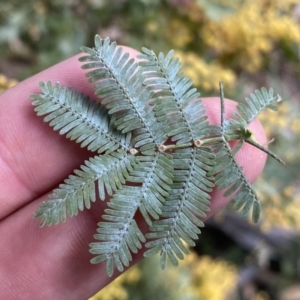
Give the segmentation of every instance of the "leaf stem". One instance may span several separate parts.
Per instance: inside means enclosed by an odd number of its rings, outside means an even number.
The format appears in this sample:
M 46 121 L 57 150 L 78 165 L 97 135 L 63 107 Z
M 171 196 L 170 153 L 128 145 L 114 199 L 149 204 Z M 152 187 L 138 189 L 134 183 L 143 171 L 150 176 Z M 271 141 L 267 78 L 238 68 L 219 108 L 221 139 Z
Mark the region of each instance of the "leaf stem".
M 161 152 L 165 152 L 167 150 L 174 150 L 183 148 L 187 148 L 192 146 L 192 143 L 188 143 L 179 145 L 174 144 L 170 145 L 165 145 L 163 144 L 158 146 L 158 151 Z
M 214 143 L 221 142 L 223 141 L 223 137 L 221 136 L 216 136 L 218 137 L 209 138 L 202 140 L 202 145 L 206 144 L 210 144 Z
M 266 153 L 270 156 L 272 157 L 279 162 L 284 166 L 287 167 L 287 166 L 283 160 L 278 157 L 278 156 L 268 149 L 264 147 L 260 144 L 256 142 L 252 139 L 245 139 L 246 142 L 259 149 Z

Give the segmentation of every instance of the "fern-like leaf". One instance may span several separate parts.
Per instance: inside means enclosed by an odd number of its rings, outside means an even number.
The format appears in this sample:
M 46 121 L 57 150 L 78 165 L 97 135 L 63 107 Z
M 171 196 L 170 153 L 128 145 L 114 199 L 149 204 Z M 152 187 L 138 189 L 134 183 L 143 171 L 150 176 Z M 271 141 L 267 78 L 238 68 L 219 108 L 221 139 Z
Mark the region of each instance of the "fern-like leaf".
M 167 139 L 166 134 L 160 130 L 152 111 L 148 109 L 148 102 L 151 96 L 147 89 L 143 84 L 144 78 L 137 62 L 129 58 L 129 53 L 124 53 L 121 47 L 117 48 L 115 43 L 111 43 L 109 39 L 102 40 L 99 36 L 95 36 L 95 49 L 84 47 L 80 49 L 89 55 L 80 58 L 80 61 L 87 63 L 82 66 L 83 69 L 94 69 L 86 74 L 90 82 L 96 82 L 93 87 L 96 91 L 97 96 L 102 99 L 102 103 L 107 109 L 109 114 L 117 114 L 114 123 L 117 129 L 124 133 L 133 131 L 136 136 L 136 142 L 132 144 L 135 147 L 140 147 L 140 151 L 146 155 L 155 153 L 154 148 Z M 160 126 L 164 126 L 162 122 Z
M 109 209 L 104 210 L 106 214 L 101 217 L 106 221 L 97 223 L 99 227 L 97 230 L 98 233 L 93 237 L 101 242 L 95 242 L 90 244 L 90 252 L 97 255 L 91 261 L 91 263 L 98 263 L 106 261 L 107 275 L 112 277 L 115 265 L 120 272 L 124 270 L 124 266 L 128 266 L 132 258 L 131 252 L 136 253 L 142 246 L 141 242 L 145 242 L 145 238 L 134 219 L 135 214 L 139 204 L 139 200 L 138 199 L 141 191 L 139 187 L 132 187 L 126 186 L 116 194 L 114 196 L 108 204 Z
M 129 174 L 138 163 L 137 159 L 132 155 L 120 150 L 117 152 L 96 156 L 87 160 L 81 168 L 74 171 L 75 175 L 71 175 L 56 189 L 49 196 L 51 200 L 44 201 L 38 208 L 33 216 L 36 218 L 41 218 L 40 226 L 56 224 L 60 222 L 65 222 L 67 215 L 72 217 L 78 214 L 78 212 L 91 207 L 91 202 L 96 201 L 96 190 L 101 200 L 104 200 L 106 194 L 111 195 L 125 184 L 126 180 L 129 176 Z
M 200 95 L 195 88 L 190 89 L 192 82 L 188 77 L 184 76 L 184 72 L 179 72 L 181 65 L 177 58 L 172 59 L 174 51 L 170 51 L 165 57 L 161 52 L 157 58 L 154 52 L 146 48 L 142 48 L 144 53 L 138 56 L 141 60 L 140 65 L 145 78 L 144 85 L 151 89 L 153 93 L 150 104 L 154 106 L 154 111 L 158 121 L 166 121 L 169 126 L 161 129 L 165 131 L 165 134 L 172 137 L 171 140 L 178 145 L 195 141 L 202 138 L 208 134 L 209 128 L 205 111 L 200 99 L 197 99 Z
M 216 155 L 215 166 L 209 171 L 208 175 L 215 175 L 215 183 L 220 190 L 227 189 L 223 195 L 226 197 L 236 193 L 235 197 L 230 202 L 232 208 L 238 211 L 240 210 L 242 216 L 247 216 L 252 207 L 252 219 L 254 222 L 258 222 L 261 206 L 260 201 L 236 160 L 234 156 L 241 148 L 244 142 L 248 138 L 246 135 L 245 139 L 241 138 L 235 149 L 231 150 L 230 146 L 227 141 L 228 131 L 229 122 L 225 118 L 225 114 L 224 95 L 222 82 L 220 82 L 220 91 L 221 113 L 221 125 L 220 130 L 222 139 L 219 145 L 215 145 L 214 148 L 217 152 Z M 246 120 L 237 114 L 234 115 L 238 118 L 234 122 L 239 124 L 239 127 L 246 131 L 246 127 L 242 127 L 247 125 Z M 244 123 L 240 120 L 243 119 Z
M 143 156 L 137 157 L 139 160 L 139 164 L 129 176 L 128 181 L 135 183 L 142 183 L 141 189 L 140 202 L 139 209 L 144 218 L 149 225 L 153 224 L 151 218 L 158 219 L 161 213 L 161 209 L 162 203 L 164 203 L 170 189 L 170 186 L 173 182 L 173 167 L 172 156 L 165 153 L 158 152 L 155 156 Z
M 274 96 L 272 87 L 268 92 L 264 87 L 260 90 L 262 91 L 256 90 L 254 94 L 251 94 L 251 99 L 246 97 L 246 104 L 240 103 L 237 106 L 238 112 L 232 112 L 234 119 L 229 119 L 224 122 L 223 127 L 223 131 L 224 137 L 228 140 L 228 137 L 230 137 L 229 139 L 239 139 L 244 141 L 256 147 L 265 152 L 285 166 L 286 165 L 278 156 L 268 149 L 256 142 L 251 131 L 247 129 L 248 124 L 255 119 L 260 112 L 267 108 L 277 111 L 277 107 L 274 105 L 281 100 L 280 95 Z
M 236 192 L 235 197 L 231 200 L 230 204 L 233 209 L 240 212 L 242 216 L 247 216 L 252 207 L 252 218 L 253 222 L 258 222 L 260 214 L 261 203 L 251 185 L 245 176 L 241 168 L 235 159 L 233 154 L 237 152 L 237 150 L 232 153 L 231 149 L 228 143 L 224 140 L 222 145 L 220 149 L 216 155 L 216 164 L 214 168 L 208 173 L 211 175 L 218 174 L 215 177 L 215 183 L 220 190 L 227 189 L 224 194 L 225 197 L 229 196 Z
M 120 148 L 128 151 L 131 135 L 129 134 L 125 135 L 117 131 L 112 130 L 110 119 L 105 112 L 105 109 L 98 103 L 89 100 L 89 97 L 79 93 L 57 83 L 53 86 L 51 82 L 40 82 L 41 94 L 35 94 L 31 95 L 33 105 L 38 116 L 46 115 L 44 119 L 55 130 L 59 130 L 59 134 L 66 134 L 66 137 L 79 143 L 81 143 L 81 147 L 87 147 L 88 150 L 100 153 L 106 152 L 108 153 Z
M 272 88 L 270 88 L 268 92 L 263 86 L 260 91 L 256 89 L 255 93 L 250 94 L 251 99 L 247 97 L 245 99 L 246 104 L 240 103 L 237 105 L 237 109 L 239 113 L 239 114 L 244 120 L 246 124 L 248 124 L 256 118 L 260 112 L 266 108 L 268 108 L 272 110 L 277 111 L 277 108 L 275 104 L 281 101 L 281 97 L 278 95 L 274 96 L 274 92 Z M 237 113 L 234 112 L 233 114 L 235 117 Z
M 155 240 L 146 243 L 146 247 L 151 249 L 145 252 L 144 256 L 151 256 L 159 252 L 161 255 L 161 267 L 165 269 L 167 256 L 175 266 L 178 264 L 178 259 L 183 259 L 183 254 L 188 254 L 188 249 L 183 245 L 182 239 L 191 246 L 195 245 L 194 240 L 198 238 L 198 234 L 201 232 L 199 228 L 204 226 L 203 222 L 196 217 L 204 218 L 206 216 L 205 212 L 209 210 L 210 200 L 209 194 L 214 186 L 212 182 L 213 178 L 206 175 L 214 164 L 213 160 L 215 156 L 208 148 L 196 149 L 186 149 L 178 150 L 173 154 L 174 170 L 174 177 L 169 196 L 164 203 L 160 217 L 160 220 L 154 221 L 149 230 L 153 231 L 145 236 Z
M 249 143 L 276 158 L 274 154 L 257 143 L 252 132 L 246 127 L 265 108 L 275 109 L 274 103 L 279 101 L 279 96 L 273 97 L 273 89 L 257 91 L 243 104 L 239 104 L 231 119 L 225 120 L 224 96 L 222 83 L 220 83 L 221 101 L 221 126 L 210 125 L 207 120 L 206 112 L 196 89 L 191 87 L 193 82 L 180 71 L 181 65 L 171 50 L 166 56 L 160 52 L 157 57 L 152 50 L 144 48 L 138 63 L 108 38 L 104 39 L 95 36 L 95 48 L 82 47 L 81 50 L 87 54 L 80 58 L 88 79 L 93 85 L 96 95 L 100 98 L 98 103 L 81 94 L 58 84 L 40 82 L 42 93 L 31 95 L 37 115 L 45 116 L 44 121 L 70 139 L 99 154 L 87 160 L 50 195 L 50 200 L 43 202 L 36 211 L 34 217 L 41 218 L 41 226 L 64 222 L 68 216 L 72 217 L 91 205 L 97 198 L 104 200 L 110 197 L 95 236 L 96 242 L 90 244 L 90 252 L 96 256 L 90 262 L 95 263 L 106 262 L 107 274 L 112 277 L 115 267 L 121 272 L 132 262 L 132 253 L 137 253 L 145 242 L 148 249 L 143 255 L 150 256 L 159 252 L 161 256 L 161 266 L 164 270 L 168 257 L 175 266 L 189 252 L 185 244 L 194 246 L 210 204 L 210 194 L 215 184 L 229 196 L 236 194 L 230 205 L 246 216 L 252 208 L 252 220 L 257 223 L 260 212 L 260 202 L 236 160 L 235 156 L 245 142 Z M 141 214 L 151 230 L 145 237 L 135 220 L 137 212 Z M 232 150 L 229 145 L 230 140 L 238 140 L 237 146 Z
M 164 153 L 157 153 L 156 156 L 146 156 L 138 157 L 140 162 L 129 175 L 128 181 L 134 183 L 141 183 L 141 187 L 136 187 L 126 186 L 122 189 L 116 192 L 110 202 L 108 203 L 109 209 L 105 210 L 105 215 L 101 217 L 108 222 L 100 222 L 98 231 L 100 234 L 95 234 L 95 238 L 101 242 L 92 243 L 90 252 L 98 255 L 90 261 L 96 263 L 106 261 L 107 265 L 107 272 L 111 277 L 115 264 L 119 271 L 123 271 L 124 267 L 128 265 L 132 258 L 130 251 L 136 253 L 141 247 L 140 241 L 146 242 L 138 227 L 134 219 L 137 210 L 139 209 L 148 224 L 152 223 L 152 218 L 158 219 L 161 212 L 161 207 L 166 198 L 169 194 L 170 186 L 172 183 L 172 160 L 171 156 Z
M 277 110 L 275 103 L 279 102 L 281 99 L 279 95 L 275 96 L 272 88 L 270 88 L 268 92 L 265 88 L 262 88 L 261 91 L 257 90 L 249 96 L 252 98 L 245 97 L 245 103 L 238 103 L 237 108 L 238 112 L 232 112 L 234 119 L 225 120 L 227 121 L 224 124 L 224 129 L 226 130 L 226 134 L 233 136 L 236 130 L 240 130 L 241 126 L 245 128 L 257 117 L 260 112 L 266 108 L 269 108 L 273 110 Z

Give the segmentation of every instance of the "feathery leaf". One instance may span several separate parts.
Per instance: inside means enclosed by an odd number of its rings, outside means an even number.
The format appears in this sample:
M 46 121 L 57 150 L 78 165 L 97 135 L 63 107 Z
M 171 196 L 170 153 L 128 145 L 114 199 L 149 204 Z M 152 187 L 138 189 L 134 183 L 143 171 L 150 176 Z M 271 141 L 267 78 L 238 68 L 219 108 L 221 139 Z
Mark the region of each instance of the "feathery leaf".
M 188 249 L 183 245 L 182 239 L 191 246 L 195 245 L 193 240 L 197 239 L 201 231 L 198 227 L 202 227 L 205 225 L 197 217 L 203 218 L 206 216 L 205 212 L 209 211 L 210 199 L 209 193 L 215 185 L 212 182 L 213 178 L 206 175 L 214 164 L 213 160 L 215 156 L 208 148 L 196 149 L 184 149 L 178 150 L 173 154 L 174 172 L 174 177 L 169 196 L 163 204 L 160 220 L 154 221 L 150 228 L 151 232 L 145 236 L 154 240 L 146 243 L 146 247 L 150 249 L 143 255 L 150 256 L 159 252 L 161 255 L 161 267 L 164 268 L 166 264 L 166 258 L 168 257 L 174 265 L 178 264 L 177 259 L 183 259 L 183 254 L 188 254 Z
M 92 263 L 107 261 L 107 265 L 109 276 L 113 274 L 114 264 L 120 272 L 126 265 L 127 267 L 132 258 L 130 251 L 136 253 L 141 247 L 140 241 L 145 242 L 144 238 L 137 226 L 134 220 L 135 213 L 139 209 L 148 224 L 152 223 L 152 218 L 158 219 L 161 212 L 161 206 L 167 196 L 170 189 L 169 185 L 172 183 L 172 172 L 173 170 L 171 156 L 164 153 L 157 153 L 156 156 L 145 156 L 137 157 L 139 163 L 132 171 L 127 179 L 130 182 L 143 184 L 139 187 L 126 186 L 122 189 L 116 192 L 111 200 L 108 204 L 109 209 L 104 210 L 106 214 L 101 218 L 107 222 L 100 222 L 98 232 L 101 233 L 93 236 L 101 242 L 91 244 L 91 253 L 100 255 L 92 259 Z M 111 267 L 111 259 L 114 263 Z M 111 247 L 107 248 L 108 242 Z
M 225 121 L 225 110 L 223 86 L 220 81 L 221 117 L 221 126 L 210 125 L 207 120 L 206 112 L 196 89 L 191 87 L 193 82 L 180 71 L 181 65 L 178 59 L 173 57 L 173 50 L 165 56 L 162 52 L 157 57 L 152 50 L 144 48 L 138 63 L 108 38 L 104 39 L 95 36 L 95 48 L 82 47 L 81 50 L 87 54 L 79 59 L 83 64 L 82 69 L 87 70 L 86 76 L 93 85 L 96 95 L 100 98 L 98 103 L 77 92 L 58 84 L 40 82 L 42 93 L 31 95 L 37 115 L 45 116 L 44 121 L 69 139 L 74 140 L 91 151 L 97 151 L 98 155 L 87 160 L 50 195 L 50 200 L 43 202 L 35 212 L 34 217 L 41 218 L 40 226 L 56 224 L 78 214 L 98 198 L 104 200 L 110 197 L 94 238 L 98 241 L 90 244 L 90 252 L 96 255 L 90 262 L 95 263 L 106 262 L 107 274 L 112 277 L 115 267 L 121 272 L 132 262 L 132 253 L 137 253 L 142 247 L 143 242 L 148 249 L 143 255 L 150 256 L 160 252 L 162 269 L 166 268 L 167 258 L 175 265 L 189 253 L 185 243 L 193 247 L 197 238 L 210 205 L 210 194 L 215 184 L 225 192 L 224 197 L 236 194 L 230 205 L 245 217 L 252 208 L 252 220 L 257 223 L 260 212 L 260 202 L 234 157 L 246 141 L 277 159 L 276 155 L 258 144 L 247 126 L 264 108 L 277 109 L 274 105 L 279 100 L 279 96 L 274 97 L 272 88 L 268 91 L 263 88 L 246 99 L 245 104 L 239 104 L 231 119 Z M 151 230 L 145 237 L 134 218 L 139 210 Z M 230 140 L 239 140 L 237 146 L 232 150 L 229 145 Z
M 260 201 L 236 160 L 234 156 L 242 146 L 244 140 L 247 141 L 248 135 L 246 134 L 246 139 L 241 139 L 236 148 L 232 151 L 226 139 L 228 133 L 227 131 L 229 122 L 225 118 L 225 111 L 223 87 L 222 82 L 220 82 L 220 91 L 221 113 L 221 125 L 222 141 L 214 147 L 219 150 L 216 153 L 215 166 L 207 174 L 212 176 L 215 175 L 215 183 L 219 190 L 227 189 L 224 194 L 225 197 L 229 196 L 236 192 L 236 195 L 230 203 L 231 207 L 237 211 L 240 210 L 241 215 L 246 216 L 252 207 L 252 219 L 254 222 L 258 222 L 260 210 Z M 244 119 L 243 124 L 239 123 L 239 127 L 243 127 L 246 122 Z M 246 129 L 244 129 L 247 134 Z
M 235 131 L 239 131 L 241 128 L 246 128 L 258 115 L 262 111 L 267 108 L 274 110 L 278 110 L 275 104 L 281 101 L 281 97 L 278 95 L 274 96 L 273 88 L 270 88 L 268 92 L 264 87 L 260 89 L 262 91 L 257 90 L 253 93 L 249 94 L 251 98 L 245 97 L 245 103 L 238 103 L 237 108 L 238 112 L 233 112 L 232 114 L 234 118 L 226 121 L 226 135 L 232 135 Z
M 169 123 L 167 127 L 161 129 L 178 145 L 194 141 L 207 135 L 209 128 L 205 111 L 200 99 L 197 99 L 200 95 L 195 88 L 190 89 L 192 82 L 188 77 L 184 76 L 184 72 L 179 72 L 181 65 L 177 58 L 173 59 L 173 51 L 171 50 L 165 57 L 161 52 L 157 58 L 154 52 L 146 48 L 142 48 L 144 54 L 138 55 L 141 60 L 140 64 L 143 74 L 146 78 L 143 84 L 153 91 L 150 104 L 154 106 L 153 108 L 158 122 L 163 120 Z
M 227 189 L 224 194 L 225 197 L 229 196 L 236 192 L 237 193 L 234 198 L 230 203 L 232 208 L 238 211 L 239 210 L 241 211 L 241 215 L 246 216 L 250 210 L 250 209 L 254 204 L 256 208 L 252 210 L 252 218 L 254 222 L 257 222 L 259 218 L 260 206 L 260 201 L 256 194 L 251 185 L 245 176 L 240 166 L 239 166 L 232 153 L 229 145 L 225 139 L 218 153 L 216 153 L 216 164 L 208 174 L 211 175 L 215 175 L 215 183 L 220 190 Z
M 81 143 L 81 147 L 87 147 L 88 150 L 100 153 L 106 152 L 107 153 L 112 152 L 120 148 L 125 150 L 129 150 L 130 134 L 126 135 L 112 129 L 110 119 L 105 112 L 105 109 L 98 103 L 89 100 L 89 97 L 83 95 L 64 86 L 60 86 L 57 82 L 54 86 L 51 82 L 40 82 L 40 87 L 43 94 L 35 94 L 31 95 L 33 105 L 38 116 L 46 115 L 43 119 L 55 130 L 59 130 L 59 134 L 66 134 L 66 137 L 79 143 Z
M 126 180 L 129 176 L 129 174 L 138 163 L 137 159 L 133 156 L 123 151 L 119 151 L 109 154 L 105 154 L 101 156 L 96 156 L 87 160 L 81 168 L 74 171 L 75 175 L 71 175 L 49 196 L 51 200 L 44 201 L 38 208 L 33 216 L 36 218 L 41 218 L 41 222 L 40 226 L 56 224 L 60 222 L 65 222 L 67 215 L 71 217 L 76 215 L 85 208 L 91 208 L 91 202 L 96 201 L 96 189 L 101 200 L 104 200 L 106 194 L 111 195 L 125 184 Z
M 151 96 L 148 90 L 143 84 L 144 78 L 137 62 L 130 58 L 128 53 L 124 53 L 121 47 L 117 48 L 115 43 L 111 43 L 109 39 L 102 40 L 99 36 L 95 36 L 95 42 L 96 48 L 92 49 L 84 47 L 80 49 L 89 55 L 80 58 L 80 61 L 87 63 L 82 66 L 83 69 L 94 69 L 86 74 L 90 82 L 94 82 L 94 88 L 96 91 L 96 95 L 102 99 L 102 103 L 107 109 L 109 114 L 117 114 L 114 123 L 116 129 L 124 133 L 135 131 L 134 134 L 139 141 L 139 146 L 142 146 L 140 152 L 147 154 L 154 154 L 154 148 L 165 141 L 167 137 L 165 133 L 158 129 L 165 124 L 158 125 L 153 113 L 148 104 Z M 138 146 L 133 143 L 134 148 Z
M 279 95 L 275 96 L 273 95 L 273 91 L 272 87 L 268 92 L 265 88 L 262 88 L 261 91 L 257 90 L 251 94 L 251 99 L 246 98 L 246 104 L 239 103 L 237 106 L 238 114 L 237 112 L 233 112 L 234 119 L 230 119 L 225 121 L 223 125 L 223 132 L 224 136 L 227 140 L 234 139 L 240 139 L 258 148 L 272 157 L 278 161 L 285 166 L 287 165 L 278 156 L 268 149 L 256 142 L 252 132 L 247 129 L 247 125 L 256 118 L 259 113 L 266 108 L 269 108 L 273 110 L 277 110 L 275 104 L 282 100 Z

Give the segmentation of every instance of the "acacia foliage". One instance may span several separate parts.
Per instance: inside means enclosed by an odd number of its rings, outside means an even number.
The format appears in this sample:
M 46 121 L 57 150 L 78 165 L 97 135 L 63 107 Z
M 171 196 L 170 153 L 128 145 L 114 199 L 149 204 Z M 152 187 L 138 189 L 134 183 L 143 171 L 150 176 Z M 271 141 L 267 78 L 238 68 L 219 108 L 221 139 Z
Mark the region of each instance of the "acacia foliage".
M 92 83 L 96 95 L 102 101 L 91 101 L 88 97 L 62 85 L 40 82 L 41 93 L 31 95 L 36 113 L 55 130 L 90 150 L 93 156 L 77 169 L 50 195 L 50 200 L 43 202 L 36 211 L 34 217 L 41 218 L 41 226 L 55 224 L 65 221 L 67 216 L 74 217 L 82 210 L 91 208 L 91 203 L 98 199 L 108 202 L 94 238 L 98 241 L 90 244 L 90 252 L 96 255 L 90 262 L 95 263 L 106 262 L 107 274 L 112 277 L 115 265 L 120 272 L 131 263 L 133 253 L 139 251 L 144 243 L 148 249 L 144 255 L 150 256 L 160 252 L 161 258 L 161 267 L 165 268 L 168 257 L 175 266 L 189 251 L 186 245 L 194 246 L 205 217 L 210 205 L 210 193 L 215 185 L 224 190 L 226 196 L 236 193 L 231 206 L 246 216 L 252 210 L 252 220 L 258 221 L 260 210 L 260 201 L 236 161 L 235 156 L 244 142 L 251 143 L 277 159 L 275 155 L 255 142 L 247 126 L 260 111 L 267 107 L 273 109 L 279 97 L 273 95 L 273 89 L 257 91 L 244 103 L 237 106 L 238 112 L 233 114 L 231 119 L 225 120 L 223 88 L 221 83 L 221 126 L 213 126 L 208 123 L 205 109 L 199 97 L 199 92 L 192 86 L 192 82 L 181 70 L 181 64 L 177 58 L 173 58 L 173 50 L 166 55 L 160 52 L 158 56 L 152 51 L 143 47 L 138 63 L 108 38 L 104 39 L 95 36 L 95 48 L 81 47 L 85 55 L 80 58 L 88 80 Z M 149 232 L 144 236 L 135 219 L 138 210 L 149 225 Z M 231 140 L 239 140 L 238 146 L 232 150 L 227 143 Z

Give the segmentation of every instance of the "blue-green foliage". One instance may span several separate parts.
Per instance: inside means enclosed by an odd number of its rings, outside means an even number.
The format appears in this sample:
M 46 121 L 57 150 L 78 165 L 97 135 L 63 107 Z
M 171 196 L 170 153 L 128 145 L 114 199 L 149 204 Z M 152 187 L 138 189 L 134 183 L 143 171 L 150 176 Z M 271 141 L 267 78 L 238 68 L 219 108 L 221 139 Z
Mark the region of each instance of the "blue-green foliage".
M 144 255 L 149 256 L 159 252 L 161 256 L 161 267 L 165 268 L 168 257 L 175 266 L 189 252 L 187 245 L 194 246 L 210 204 L 210 193 L 216 184 L 221 190 L 226 189 L 225 197 L 237 192 L 231 205 L 245 216 L 252 209 L 253 220 L 257 222 L 260 210 L 260 202 L 234 157 L 245 141 L 267 151 L 252 139 L 252 134 L 246 127 L 265 106 L 274 109 L 274 103 L 277 99 L 271 90 L 256 91 L 246 103 L 238 105 L 238 113 L 233 113 L 233 119 L 225 120 L 223 90 L 221 85 L 221 126 L 213 126 L 208 123 L 204 107 L 190 79 L 180 71 L 181 65 L 171 50 L 165 57 L 161 52 L 157 57 L 151 50 L 144 48 L 138 63 L 114 43 L 96 36 L 94 49 L 84 47 L 80 49 L 87 54 L 79 59 L 83 64 L 82 69 L 87 70 L 86 77 L 92 84 L 99 101 L 92 101 L 87 97 L 59 84 L 41 83 L 41 94 L 30 95 L 38 116 L 45 116 L 44 121 L 70 139 L 91 151 L 93 156 L 71 175 L 50 195 L 50 200 L 43 202 L 34 214 L 35 218 L 41 218 L 41 226 L 65 222 L 67 216 L 73 217 L 86 208 L 91 209 L 91 203 L 97 199 L 108 200 L 107 205 L 94 237 L 97 241 L 90 245 L 90 252 L 96 255 L 90 262 L 95 263 L 106 262 L 107 274 L 112 277 L 115 265 L 120 272 L 131 263 L 132 255 L 142 248 L 142 242 L 148 249 Z M 142 215 L 149 228 L 149 232 L 144 236 L 135 219 L 138 212 Z M 241 140 L 236 148 L 231 151 L 228 142 L 233 139 Z

